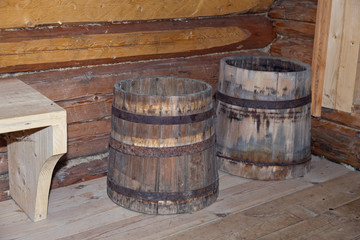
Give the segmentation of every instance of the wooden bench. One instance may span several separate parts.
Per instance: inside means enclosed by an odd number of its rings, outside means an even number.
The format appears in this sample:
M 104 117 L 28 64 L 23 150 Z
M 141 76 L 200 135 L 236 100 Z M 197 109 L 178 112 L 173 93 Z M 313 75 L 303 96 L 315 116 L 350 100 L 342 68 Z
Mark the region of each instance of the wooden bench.
M 47 218 L 48 197 L 52 173 L 58 160 L 67 150 L 67 138 L 66 111 L 28 85 L 17 79 L 0 80 L 0 134 L 4 134 L 7 140 L 8 154 L 9 175 L 10 195 L 29 217 L 32 221 L 38 221 Z

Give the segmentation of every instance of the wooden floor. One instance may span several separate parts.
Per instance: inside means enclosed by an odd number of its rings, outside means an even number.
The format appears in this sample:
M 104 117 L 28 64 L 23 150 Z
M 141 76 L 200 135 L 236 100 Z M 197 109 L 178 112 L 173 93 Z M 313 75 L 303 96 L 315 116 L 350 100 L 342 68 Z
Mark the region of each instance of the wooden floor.
M 311 171 L 305 177 L 286 181 L 258 181 L 245 179 L 233 176 L 220 172 L 220 194 L 217 202 L 207 208 L 192 214 L 159 216 L 145 215 L 130 211 L 117 206 L 106 196 L 106 177 L 63 188 L 52 190 L 50 196 L 48 219 L 35 223 L 30 221 L 12 200 L 5 201 L 0 203 L 0 239 L 156 239 L 231 239 L 360 239 L 360 172 L 349 170 L 342 166 L 320 158 L 313 156 Z

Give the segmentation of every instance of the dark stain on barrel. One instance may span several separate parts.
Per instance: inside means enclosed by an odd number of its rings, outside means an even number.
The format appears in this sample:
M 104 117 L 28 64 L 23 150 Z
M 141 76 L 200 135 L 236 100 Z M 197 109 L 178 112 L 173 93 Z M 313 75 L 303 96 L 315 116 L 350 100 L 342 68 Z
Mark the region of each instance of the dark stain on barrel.
M 282 88 L 282 90 L 283 91 L 282 95 L 285 96 L 288 90 L 288 89 L 289 88 L 286 87 Z
M 256 121 L 257 134 L 258 132 L 259 134 L 261 122 L 260 115 L 258 114 L 255 115 Z
M 265 89 L 269 91 L 271 95 L 276 95 L 277 93 L 276 89 L 272 88 L 267 88 Z
M 238 121 L 241 121 L 241 119 L 239 115 L 235 112 L 231 110 L 229 110 L 228 116 L 228 120 L 229 118 L 232 122 L 234 120 Z

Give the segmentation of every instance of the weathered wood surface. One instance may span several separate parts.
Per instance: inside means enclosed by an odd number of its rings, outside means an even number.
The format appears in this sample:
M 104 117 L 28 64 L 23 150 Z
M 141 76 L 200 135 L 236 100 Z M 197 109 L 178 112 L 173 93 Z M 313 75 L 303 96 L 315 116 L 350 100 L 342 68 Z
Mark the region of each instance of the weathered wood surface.
M 303 22 L 284 20 L 274 20 L 276 19 L 272 20 L 274 28 L 276 33 L 284 36 L 299 39 L 306 39 L 313 40 L 314 38 L 315 28 L 315 24 L 313 23 Z
M 248 16 L 239 16 L 199 19 L 194 19 L 178 21 L 167 21 L 115 24 L 106 23 L 98 25 L 83 26 L 79 25 L 60 26 L 50 28 L 24 29 L 13 31 L 0 31 L 0 73 L 37 70 L 88 65 L 93 65 L 138 60 L 143 60 L 185 56 L 209 53 L 231 51 L 242 49 L 251 49 L 262 48 L 268 45 L 275 37 L 269 20 L 264 16 Z
M 360 180 L 359 173 L 350 173 L 343 176 L 314 186 L 283 197 L 223 218 L 174 236 L 167 239 L 206 239 L 212 237 L 218 239 L 237 239 L 241 238 L 252 239 L 293 239 L 297 238 L 324 239 L 349 239 L 360 236 L 360 230 L 358 227 L 360 223 L 360 185 L 352 183 Z
M 272 21 L 275 32 L 283 37 L 275 40 L 270 49 L 271 55 L 285 57 L 302 61 L 311 65 L 312 59 L 312 48 L 314 36 L 317 5 L 317 0 L 296 0 L 292 1 L 280 0 L 273 5 L 268 14 Z
M 337 124 L 333 122 L 325 120 L 313 118 L 312 121 L 312 153 L 325 156 L 336 162 L 343 163 L 350 165 L 360 170 L 360 130 L 342 125 Z
M 218 176 L 215 152 L 215 134 L 211 86 L 202 81 L 187 78 L 167 77 L 143 77 L 129 79 L 116 83 L 114 87 L 114 100 L 112 106 L 112 118 L 107 187 L 108 196 L 118 205 L 134 211 L 151 214 L 169 214 L 188 213 L 200 210 L 214 202 L 218 195 Z M 188 115 L 193 117 L 187 119 Z
M 285 38 L 280 38 L 274 41 L 274 42 L 271 47 L 270 51 L 271 55 L 276 56 L 286 57 L 287 58 L 294 59 L 310 64 L 312 63 L 313 40 L 310 40 L 290 38 L 289 38 L 283 37 Z
M 345 227 L 335 237 L 342 240 L 344 235 L 358 237 L 358 214 L 359 185 L 360 177 L 358 172 L 352 172 L 344 167 L 314 156 L 311 167 L 311 171 L 303 178 L 277 182 L 248 180 L 225 174 L 220 172 L 220 194 L 218 200 L 212 205 L 207 208 L 192 214 L 165 216 L 153 216 L 136 213 L 117 206 L 106 197 L 106 178 L 102 178 L 91 181 L 53 190 L 50 197 L 49 214 L 47 221 L 31 224 L 24 215 L 12 201 L 5 201 L 0 203 L 0 238 L 5 239 L 93 239 L 97 238 L 106 239 L 157 239 L 178 238 L 185 236 L 189 233 L 203 232 L 204 235 L 191 234 L 191 239 L 202 238 L 208 239 L 221 233 L 220 239 L 234 239 L 243 238 L 250 239 L 253 235 L 262 236 L 269 234 L 275 234 L 273 239 L 279 239 L 282 232 L 287 238 L 325 233 Z M 334 223 L 334 228 L 330 227 L 329 223 Z M 280 231 L 268 231 L 272 229 Z
M 77 0 L 79 1 L 63 0 L 54 2 L 50 0 L 32 1 L 21 0 L 14 2 L 3 2 L 0 9 L 0 28 L 16 28 L 33 27 L 38 25 L 71 23 L 75 22 L 84 23 L 104 22 L 131 21 L 177 18 L 191 18 L 203 16 L 211 16 L 252 12 L 265 12 L 272 4 L 274 0 L 248 0 L 244 1 L 230 0 L 215 0 L 210 2 L 187 0 L 176 1 L 172 0 L 143 0 L 133 1 L 129 0 L 123 1 L 119 1 Z
M 108 152 L 89 156 L 81 156 L 81 157 L 59 162 L 55 168 L 51 186 L 52 189 L 66 186 L 90 180 L 101 177 L 106 176 L 108 164 Z M 107 136 L 107 146 L 108 142 L 109 136 Z
M 332 122 L 352 128 L 360 130 L 360 107 L 359 105 L 355 105 L 353 113 L 349 113 L 327 108 L 322 108 L 321 117 L 321 119 L 327 120 Z
M 269 17 L 279 19 L 284 19 L 297 21 L 302 22 L 308 22 L 315 23 L 317 6 L 317 0 L 294 0 L 290 1 L 286 0 L 279 0 L 272 6 L 268 14 Z
M 315 26 L 315 22 L 317 10 L 317 0 L 296 0 L 292 1 L 280 0 L 275 3 L 272 7 L 268 14 L 272 21 L 276 32 L 281 35 L 293 38 L 299 39 L 308 39 L 312 40 L 314 38 Z
M 279 180 L 303 176 L 307 171 L 310 159 L 310 100 L 298 102 L 297 106 L 285 106 L 291 101 L 297 101 L 310 96 L 310 79 L 311 67 L 301 62 L 282 58 L 255 56 L 231 57 L 222 59 L 220 70 L 218 87 L 216 97 L 216 105 L 217 155 L 221 170 L 242 177 L 264 180 Z

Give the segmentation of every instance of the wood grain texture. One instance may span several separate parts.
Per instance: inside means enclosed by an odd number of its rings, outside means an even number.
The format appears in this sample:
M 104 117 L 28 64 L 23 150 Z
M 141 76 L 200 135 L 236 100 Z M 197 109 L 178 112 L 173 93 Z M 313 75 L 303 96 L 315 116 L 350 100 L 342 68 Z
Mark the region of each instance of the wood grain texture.
M 306 173 L 309 165 L 310 158 L 310 102 L 304 103 L 296 107 L 269 108 L 270 103 L 276 103 L 279 107 L 281 102 L 286 102 L 305 97 L 310 95 L 310 79 L 311 67 L 301 62 L 283 58 L 269 57 L 242 56 L 225 58 L 221 60 L 216 102 L 216 133 L 217 155 L 221 170 L 242 177 L 263 180 L 276 180 L 287 179 L 302 176 Z M 238 100 L 247 100 L 241 104 L 228 100 L 229 96 Z M 259 107 L 250 105 L 264 101 Z M 219 94 L 225 94 L 224 98 Z
M 88 97 L 84 97 L 71 100 L 58 102 L 59 106 L 63 107 L 67 112 L 67 120 L 68 124 L 76 122 L 85 121 L 91 119 L 96 119 L 101 118 L 105 116 L 109 116 L 111 112 L 112 93 L 108 93 L 104 94 L 94 95 Z
M 355 129 L 360 129 L 360 108 L 355 105 L 354 111 L 351 113 L 344 112 L 332 109 L 326 108 L 322 108 L 321 117 L 322 119 L 326 120 Z
M 118 82 L 114 86 L 114 95 L 109 156 L 107 191 L 108 195 L 112 201 L 121 206 L 134 211 L 150 214 L 171 214 L 188 213 L 200 210 L 214 202 L 218 195 L 218 175 L 215 154 L 215 135 L 211 86 L 202 81 L 192 79 L 167 76 L 168 77 L 151 77 L 133 78 Z M 170 118 L 175 120 L 168 122 L 161 121 Z M 210 111 L 205 117 L 199 117 Z M 187 122 L 183 120 L 191 115 Z M 119 113 L 126 113 L 129 117 Z
M 359 46 L 358 60 L 357 64 L 356 77 L 355 83 L 354 96 L 354 105 L 360 105 L 360 48 Z
M 360 235 L 360 231 L 357 226 L 360 220 L 355 219 L 360 213 L 359 209 L 360 203 L 359 186 L 354 186 L 350 181 L 359 181 L 359 173 L 350 173 L 339 178 L 320 184 L 311 187 L 283 197 L 223 218 L 213 222 L 176 235 L 168 239 L 204 239 L 212 237 L 219 239 L 237 239 L 241 238 L 252 239 L 292 239 L 304 237 L 308 237 L 315 240 L 317 236 L 322 236 L 317 239 L 324 239 L 335 236 L 331 234 L 336 234 L 334 239 Z M 350 225 L 343 231 L 335 231 L 346 225 Z M 341 196 L 336 199 L 336 195 Z M 331 233 L 327 233 L 330 229 Z
M 48 146 L 53 134 L 52 126 L 39 130 L 27 130 L 15 133 L 10 136 L 8 142 L 8 151 L 9 159 L 8 163 L 9 167 L 9 178 L 10 194 L 12 198 L 22 209 L 29 217 L 32 221 L 36 222 L 41 220 L 46 219 L 47 215 L 49 191 L 52 173 L 56 163 L 63 154 L 54 154 L 51 146 Z
M 111 120 L 110 116 L 107 117 L 98 119 L 89 120 L 84 122 L 77 122 L 72 124 L 68 124 L 68 140 L 71 141 L 81 140 L 98 136 L 100 136 L 111 133 L 110 132 L 110 128 Z
M 255 235 L 262 235 L 270 229 L 275 229 L 281 226 L 288 226 L 287 220 L 292 223 L 304 220 L 304 227 L 296 228 L 300 225 L 294 224 L 284 236 L 303 236 L 302 232 L 314 234 L 319 232 L 311 232 L 324 226 L 325 233 L 332 230 L 327 223 L 341 223 L 341 219 L 350 227 L 358 225 L 356 204 L 359 197 L 358 182 L 358 173 L 349 170 L 342 166 L 314 156 L 310 172 L 306 177 L 285 181 L 276 182 L 270 181 L 255 181 L 243 179 L 220 172 L 220 194 L 218 200 L 212 205 L 200 211 L 191 214 L 160 216 L 154 216 L 136 213 L 117 206 L 111 202 L 106 195 L 106 177 L 66 187 L 53 190 L 50 197 L 49 214 L 48 220 L 35 224 L 31 224 L 12 201 L 5 201 L 0 203 L 0 222 L 4 224 L 0 226 L 0 237 L 4 239 L 88 239 L 162 239 L 185 235 L 188 231 L 193 232 L 212 224 L 209 234 L 205 231 L 204 238 L 208 239 L 221 233 L 224 239 L 250 238 Z M 327 216 L 326 221 L 313 221 L 306 225 L 306 221 L 317 217 L 312 214 Z M 242 219 L 251 221 L 227 221 L 235 216 L 243 215 Z M 349 228 L 345 228 L 338 233 L 348 234 L 357 233 Z M 234 227 L 229 229 L 225 223 L 223 228 L 219 228 L 215 223 L 222 225 L 223 221 Z M 340 229 L 341 225 L 335 224 L 334 230 Z M 278 234 L 272 239 L 281 239 Z M 194 234 L 191 238 L 202 237 Z
M 315 23 L 317 6 L 317 0 L 294 0 L 290 1 L 284 0 L 279 0 L 273 5 L 268 14 L 268 16 L 272 18 L 292 20 L 303 22 L 308 22 Z
M 315 24 L 314 23 L 304 22 L 295 21 L 283 20 L 272 20 L 274 28 L 275 28 L 275 32 L 281 35 L 298 39 L 304 39 L 313 40 L 314 38 L 315 28 Z
M 97 35 L 84 35 L 76 37 L 33 40 L 10 43 L 0 43 L 0 51 L 1 63 L 0 68 L 16 65 L 34 64 L 74 61 L 112 58 L 144 55 L 167 54 L 179 52 L 195 51 L 214 48 L 239 43 L 250 36 L 240 28 L 231 26 L 214 28 L 210 27 L 194 28 L 183 30 L 151 31 L 147 31 L 128 33 L 109 34 Z
M 352 166 L 360 170 L 360 129 L 352 128 L 341 125 L 325 120 L 320 119 L 312 118 L 312 153 L 324 156 L 332 160 L 340 163 L 344 163 Z
M 57 24 L 79 22 L 101 22 L 134 21 L 160 19 L 179 18 L 191 18 L 203 16 L 209 16 L 251 12 L 265 12 L 272 4 L 274 0 L 249 0 L 243 1 L 229 0 L 217 0 L 209 2 L 201 1 L 183 0 L 179 1 L 169 0 L 163 0 L 159 1 L 155 0 L 147 1 L 143 0 L 133 1 L 129 0 L 116 2 L 111 1 L 85 0 L 76 1 L 68 0 L 63 0 L 55 2 L 49 0 L 31 1 L 22 0 L 15 2 L 8 1 L 1 4 L 0 16 L 0 28 L 12 28 L 33 27 L 38 25 L 51 24 Z
M 272 56 L 279 56 L 297 60 L 310 64 L 312 63 L 313 41 L 309 40 L 297 39 L 289 38 L 283 37 L 285 38 L 280 38 L 274 41 L 273 45 L 271 47 L 270 52 Z
M 269 20 L 263 16 L 249 16 L 241 16 L 199 19 L 193 19 L 185 21 L 169 21 L 119 24 L 104 24 L 92 26 L 75 26 L 71 25 L 51 28 L 43 28 L 31 30 L 26 29 L 17 31 L 5 32 L 0 32 L 0 73 L 57 68 L 71 66 L 94 65 L 121 62 L 133 60 L 142 60 L 194 55 L 199 54 L 249 49 L 262 48 L 269 44 L 275 37 Z
M 60 161 L 55 167 L 51 185 L 51 190 L 59 187 L 63 187 L 101 177 L 106 176 L 108 164 L 108 152 L 104 153 L 96 154 L 97 155 L 85 156 L 81 155 L 81 157 L 72 159 L 65 161 Z M 109 136 L 106 138 L 109 139 Z
M 63 128 L 66 122 L 62 122 L 66 115 L 64 110 L 52 101 L 24 83 L 17 79 L 0 80 L 0 133 L 7 133 L 17 131 L 49 126 L 53 126 L 59 136 L 54 136 L 53 142 L 54 154 L 62 153 L 66 152 L 66 148 L 62 138 L 66 138 L 66 131 L 64 134 Z
M 356 101 L 356 97 L 355 93 L 359 93 L 359 89 L 355 89 L 358 85 L 360 80 L 356 76 L 359 68 L 360 48 L 360 15 L 358 14 L 360 11 L 360 2 L 353 0 L 347 0 L 344 9 L 344 14 L 345 14 L 343 26 L 343 33 L 342 46 L 340 58 L 339 73 L 339 83 L 337 84 L 336 105 L 336 109 L 347 112 L 354 112 L 354 102 Z
M 211 85 L 216 90 L 220 59 L 227 56 L 246 55 L 268 55 L 267 53 L 255 50 L 249 51 L 239 51 L 198 56 L 193 57 L 168 59 L 153 61 L 136 62 L 103 66 L 99 66 L 85 67 L 77 69 L 70 69 L 54 71 L 48 71 L 22 74 L 16 77 L 25 82 L 35 89 L 67 110 L 67 114 L 74 117 L 68 117 L 68 123 L 77 122 L 92 119 L 100 118 L 111 115 L 111 111 L 104 111 L 112 108 L 108 107 L 103 107 L 111 105 L 114 84 L 118 81 L 133 77 L 152 76 L 175 76 L 203 80 Z M 98 102 L 102 107 L 97 109 L 103 111 L 91 112 L 91 106 L 95 107 Z M 71 113 L 71 111 L 80 111 L 82 114 Z M 83 113 L 78 107 L 84 107 Z M 90 106 L 85 111 L 86 105 Z M 86 116 L 87 112 L 91 115 Z
M 352 110 L 354 99 L 354 94 L 358 57 L 360 42 L 360 33 L 359 28 L 360 16 L 358 13 L 360 10 L 360 2 L 355 0 L 344 1 L 332 0 L 331 16 L 329 24 L 328 44 L 326 58 L 326 65 L 324 77 L 325 78 L 322 103 L 322 106 L 347 112 L 351 112 Z
M 330 20 L 332 7 L 332 1 L 319 0 L 317 16 L 317 22 L 315 32 L 314 47 L 312 57 L 312 94 L 312 98 L 311 111 L 313 116 L 317 117 L 321 117 L 321 109 L 322 103 L 325 78 L 326 61 L 327 57 L 328 39 L 329 34 Z
M 34 221 L 38 221 L 46 218 L 47 214 L 47 210 L 48 196 L 52 172 L 56 163 L 59 159 L 66 151 L 66 112 L 52 101 L 24 83 L 17 79 L 8 79 L 0 82 L 0 113 L 0 132 L 6 135 L 8 151 L 9 183 L 11 196 L 22 208 L 27 215 Z
M 68 144 L 68 148 L 69 148 L 64 160 L 62 161 L 66 161 L 65 159 L 79 158 L 79 157 L 83 156 L 87 156 L 96 154 L 101 153 L 108 151 L 109 141 L 109 133 L 106 133 L 106 134 L 89 138 L 81 140 L 69 141 Z

